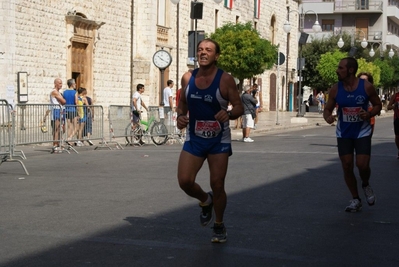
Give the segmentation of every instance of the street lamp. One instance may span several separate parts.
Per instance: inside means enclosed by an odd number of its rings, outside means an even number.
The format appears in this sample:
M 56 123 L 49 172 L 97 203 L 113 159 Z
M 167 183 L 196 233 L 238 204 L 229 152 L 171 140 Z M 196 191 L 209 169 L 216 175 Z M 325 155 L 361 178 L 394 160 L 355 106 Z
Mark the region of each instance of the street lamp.
M 364 49 L 365 48 L 368 46 L 368 43 L 365 37 L 366 35 L 362 30 L 358 30 L 355 32 L 360 32 L 363 33 L 363 37 L 364 36 L 362 40 L 361 45 Z M 344 42 L 342 38 L 342 35 L 337 43 L 338 47 L 341 48 L 344 46 Z M 351 38 L 351 46 L 353 47 L 355 42 L 354 37 L 355 31 L 353 30 L 352 29 Z
M 197 4 L 201 9 L 199 13 L 201 14 L 201 20 L 202 18 L 202 7 L 203 3 L 196 0 L 192 0 L 194 1 L 191 1 L 191 16 L 190 14 L 191 19 L 194 19 L 194 52 L 194 68 L 198 67 L 197 66 L 196 47 L 197 49 L 197 21 L 198 19 L 196 15 L 195 14 Z M 180 0 L 169 0 L 174 4 L 179 4 Z M 224 0 L 214 0 L 215 3 L 218 4 L 222 2 Z
M 289 13 L 294 12 L 296 12 L 300 17 L 299 26 L 299 30 L 301 33 L 301 37 L 302 37 L 304 26 L 304 19 L 306 14 L 312 12 L 315 14 L 316 18 L 314 25 L 312 26 L 312 30 L 316 33 L 321 31 L 321 27 L 318 20 L 318 16 L 316 12 L 312 10 L 309 10 L 305 12 L 303 12 L 303 7 L 300 14 L 299 11 L 295 10 L 287 10 L 287 20 L 284 24 L 283 26 L 283 30 L 288 34 L 291 30 L 291 26 L 289 22 Z M 298 110 L 297 117 L 303 117 L 305 112 L 301 113 L 302 93 L 301 83 L 302 79 L 302 70 L 303 66 L 302 61 L 302 45 L 307 42 L 305 41 L 307 40 L 301 40 L 302 38 L 299 41 L 299 66 L 299 71 L 298 92 L 298 98 L 297 96 Z M 288 45 L 288 37 L 287 39 L 287 47 Z M 287 60 L 288 58 L 288 52 L 287 54 Z
M 370 57 L 373 57 L 375 54 L 375 52 L 373 48 L 374 46 L 374 44 L 379 44 L 380 54 L 380 58 L 383 58 L 383 45 L 389 44 L 390 45 L 391 45 L 390 51 L 388 53 L 389 58 L 392 58 L 394 55 L 395 54 L 392 48 L 392 45 L 388 42 L 383 43 L 383 44 L 378 42 L 374 42 L 371 46 L 371 50 L 369 52 Z

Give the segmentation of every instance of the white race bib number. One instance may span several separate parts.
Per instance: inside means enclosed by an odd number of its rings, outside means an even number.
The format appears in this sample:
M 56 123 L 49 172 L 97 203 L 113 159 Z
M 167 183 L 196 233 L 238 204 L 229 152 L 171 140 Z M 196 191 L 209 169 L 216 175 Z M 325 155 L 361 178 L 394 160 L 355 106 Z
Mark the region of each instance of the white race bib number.
M 342 108 L 342 115 L 343 113 L 342 119 L 343 117 L 343 122 L 351 122 L 349 123 L 364 121 L 360 118 L 359 113 L 362 109 L 361 107 L 344 107 L 346 108 Z
M 221 127 L 219 122 L 217 121 L 199 121 L 197 120 L 195 124 L 195 134 L 200 137 L 205 138 L 213 138 L 217 136 L 221 131 Z

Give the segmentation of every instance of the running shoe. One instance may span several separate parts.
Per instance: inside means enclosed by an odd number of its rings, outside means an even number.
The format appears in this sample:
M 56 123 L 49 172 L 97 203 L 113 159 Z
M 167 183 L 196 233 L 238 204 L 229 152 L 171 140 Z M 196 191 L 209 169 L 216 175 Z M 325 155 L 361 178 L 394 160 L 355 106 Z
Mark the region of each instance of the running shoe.
M 243 139 L 243 142 L 248 142 L 246 143 L 250 142 L 254 142 L 254 140 L 249 137 L 247 137 Z
M 345 211 L 348 212 L 356 212 L 361 211 L 362 207 L 361 201 L 357 199 L 353 199 L 351 200 L 350 201 L 350 205 L 346 207 Z
M 206 226 L 211 222 L 213 215 L 212 216 L 213 210 L 213 194 L 212 192 L 208 192 L 209 196 L 210 196 L 212 201 L 210 204 L 206 205 L 205 205 L 201 203 L 199 205 L 202 209 L 201 213 L 200 214 L 200 222 L 202 226 Z
M 227 235 L 226 228 L 224 225 L 224 223 L 214 223 L 213 230 L 213 234 L 211 240 L 212 243 L 223 243 L 227 241 Z
M 370 185 L 369 185 L 365 187 L 363 187 L 363 188 L 366 198 L 367 202 L 369 205 L 370 206 L 374 205 L 376 200 L 375 194 L 374 193 Z

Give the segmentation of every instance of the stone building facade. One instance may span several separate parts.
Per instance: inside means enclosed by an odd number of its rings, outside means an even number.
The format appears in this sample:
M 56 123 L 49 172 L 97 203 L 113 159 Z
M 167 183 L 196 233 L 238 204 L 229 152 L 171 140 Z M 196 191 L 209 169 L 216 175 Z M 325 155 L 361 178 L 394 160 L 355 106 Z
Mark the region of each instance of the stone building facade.
M 66 79 L 75 78 L 79 86 L 87 88 L 89 96 L 93 97 L 95 104 L 106 107 L 110 105 L 130 105 L 130 99 L 138 83 L 143 83 L 146 87 L 143 100 L 150 106 L 159 106 L 162 88 L 168 79 L 175 80 L 177 90 L 181 75 L 191 67 L 188 63 L 188 32 L 195 29 L 194 20 L 190 19 L 191 1 L 181 0 L 177 6 L 169 0 L 122 0 L 118 1 L 92 0 L 79 1 L 71 0 L 2 0 L 0 4 L 0 99 L 11 100 L 15 103 L 26 101 L 30 104 L 39 103 L 47 103 L 54 79 L 58 77 L 62 79 L 66 88 Z M 211 0 L 203 0 L 203 18 L 197 21 L 197 31 L 203 30 L 207 35 L 227 22 L 252 22 L 263 38 L 270 40 L 273 44 L 278 45 L 283 53 L 287 50 L 287 34 L 282 30 L 287 17 L 287 10 L 297 10 L 299 1 L 289 0 L 234 0 L 232 8 L 226 5 L 231 1 L 223 1 L 218 4 Z M 280 66 L 278 71 L 276 67 L 254 78 L 262 87 L 262 105 L 265 110 L 275 110 L 278 106 L 280 110 L 286 110 L 289 82 L 296 82 L 296 76 L 290 71 L 296 68 L 297 54 L 297 42 L 291 40 L 289 62 Z M 173 61 L 161 80 L 161 73 L 152 62 L 153 53 L 162 48 L 171 53 Z M 27 97 L 18 97 L 24 72 L 27 74 Z M 290 21 L 293 29 L 298 29 L 298 15 L 291 12 Z M 298 30 L 293 30 L 289 37 L 292 40 L 298 40 Z M 258 2 L 260 13 L 255 13 Z

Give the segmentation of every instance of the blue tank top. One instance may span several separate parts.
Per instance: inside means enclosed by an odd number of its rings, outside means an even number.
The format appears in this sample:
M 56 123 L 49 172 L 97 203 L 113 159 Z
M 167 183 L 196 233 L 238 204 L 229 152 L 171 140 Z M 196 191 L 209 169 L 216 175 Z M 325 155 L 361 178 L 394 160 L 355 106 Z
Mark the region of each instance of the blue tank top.
M 338 105 L 338 121 L 336 129 L 336 136 L 339 138 L 350 138 L 355 139 L 365 137 L 370 135 L 372 129 L 370 121 L 364 121 L 357 115 L 362 109 L 367 111 L 368 109 L 369 98 L 365 90 L 364 81 L 363 79 L 359 79 L 359 82 L 357 87 L 353 92 L 349 92 L 345 90 L 342 82 L 338 82 L 338 90 L 336 98 L 336 102 Z
M 76 90 L 66 89 L 68 90 L 64 90 L 63 94 L 65 101 L 66 99 L 65 110 L 71 112 L 72 112 L 76 111 L 75 94 L 77 93 Z
M 185 92 L 188 106 L 189 124 L 187 128 L 189 134 L 186 139 L 187 141 L 192 140 L 199 140 L 202 142 L 210 142 L 231 143 L 231 137 L 229 125 L 229 121 L 222 123 L 218 122 L 213 116 L 222 109 L 226 110 L 228 105 L 228 101 L 222 97 L 219 86 L 223 70 L 219 69 L 218 70 L 213 81 L 209 87 L 204 89 L 198 89 L 195 84 L 195 78 L 199 69 L 195 69 L 192 74 Z

